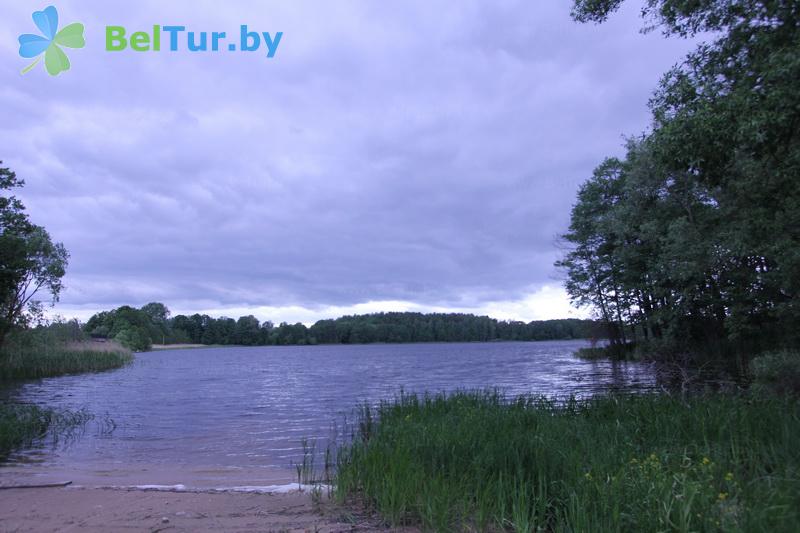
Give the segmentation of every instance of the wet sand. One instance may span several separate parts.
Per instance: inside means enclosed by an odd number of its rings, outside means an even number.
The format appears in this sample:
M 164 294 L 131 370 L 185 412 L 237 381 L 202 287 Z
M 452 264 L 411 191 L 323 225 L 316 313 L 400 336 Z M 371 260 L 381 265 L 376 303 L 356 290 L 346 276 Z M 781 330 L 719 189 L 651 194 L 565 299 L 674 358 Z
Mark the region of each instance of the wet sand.
M 187 492 L 73 487 L 0 490 L 0 530 L 4 532 L 62 532 L 93 531 L 97 532 L 174 531 L 208 532 L 212 531 L 253 532 L 313 532 L 388 531 L 377 521 L 324 501 L 315 503 L 308 492 L 293 492 L 281 494 Z

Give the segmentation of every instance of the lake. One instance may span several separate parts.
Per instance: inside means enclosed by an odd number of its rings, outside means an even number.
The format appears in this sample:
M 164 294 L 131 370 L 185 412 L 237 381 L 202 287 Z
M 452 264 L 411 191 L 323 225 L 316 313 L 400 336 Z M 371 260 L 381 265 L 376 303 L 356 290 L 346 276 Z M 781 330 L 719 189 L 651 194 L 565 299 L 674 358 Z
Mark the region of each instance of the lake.
M 80 436 L 66 443 L 44 445 L 17 455 L 0 470 L 1 482 L 69 480 L 91 486 L 156 484 L 207 487 L 274 484 L 293 480 L 292 462 L 302 459 L 302 438 L 329 440 L 358 403 L 386 400 L 402 391 L 415 392 L 494 388 L 510 394 L 574 395 L 583 397 L 609 391 L 643 391 L 657 386 L 654 369 L 648 364 L 578 360 L 571 355 L 587 341 L 534 342 L 207 348 L 140 353 L 129 367 L 100 374 L 58 377 L 22 383 L 0 390 L 3 399 L 73 409 L 85 409 L 96 417 Z

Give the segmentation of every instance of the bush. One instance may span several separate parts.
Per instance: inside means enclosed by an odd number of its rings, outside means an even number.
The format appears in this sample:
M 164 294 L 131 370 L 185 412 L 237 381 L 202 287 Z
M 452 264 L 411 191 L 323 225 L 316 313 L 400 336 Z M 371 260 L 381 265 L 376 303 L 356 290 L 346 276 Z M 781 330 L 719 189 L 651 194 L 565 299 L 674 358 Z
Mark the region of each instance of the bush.
M 800 352 L 787 350 L 767 353 L 753 359 L 750 364 L 751 373 L 755 383 L 759 387 L 771 389 L 779 393 L 800 395 Z
M 114 341 L 133 351 L 141 352 L 150 350 L 152 346 L 150 339 L 148 338 L 139 331 L 134 329 L 123 329 L 114 337 Z
M 635 345 L 631 343 L 623 345 L 610 345 L 595 347 L 580 348 L 574 354 L 577 358 L 588 360 L 599 360 L 603 359 L 618 360 L 627 360 L 634 359 L 635 351 L 634 352 Z

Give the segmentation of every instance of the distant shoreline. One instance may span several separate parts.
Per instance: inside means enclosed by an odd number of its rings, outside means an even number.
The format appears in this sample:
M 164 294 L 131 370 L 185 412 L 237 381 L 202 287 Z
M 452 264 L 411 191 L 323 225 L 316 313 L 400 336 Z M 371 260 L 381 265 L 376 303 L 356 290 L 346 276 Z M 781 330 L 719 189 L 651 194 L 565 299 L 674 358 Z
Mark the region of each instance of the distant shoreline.
M 179 343 L 174 344 L 152 344 L 149 351 L 179 350 L 193 349 L 212 348 L 227 346 L 229 345 L 210 344 L 212 345 L 199 344 Z
M 297 346 L 307 347 L 324 346 L 359 346 L 382 345 L 411 345 L 415 344 L 428 345 L 451 344 L 484 344 L 519 343 L 557 342 L 576 341 L 580 341 L 591 342 L 591 339 L 585 338 L 569 338 L 565 339 L 523 340 L 514 340 L 496 339 L 484 341 L 424 341 L 402 342 L 377 342 L 355 343 L 326 343 L 304 344 L 287 344 L 283 345 L 275 344 L 262 344 L 254 345 L 232 344 L 191 344 L 187 343 L 165 344 L 152 344 L 150 351 L 185 350 L 212 348 L 262 348 L 269 347 L 271 348 Z

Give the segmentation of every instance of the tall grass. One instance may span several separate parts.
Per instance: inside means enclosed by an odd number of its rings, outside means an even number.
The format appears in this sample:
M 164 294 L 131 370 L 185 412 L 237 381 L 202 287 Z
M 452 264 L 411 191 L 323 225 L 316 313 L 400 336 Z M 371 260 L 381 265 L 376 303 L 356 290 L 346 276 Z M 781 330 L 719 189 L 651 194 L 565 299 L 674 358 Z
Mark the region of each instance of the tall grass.
M 101 343 L 87 342 L 76 342 L 74 343 L 38 344 L 33 346 L 6 346 L 0 353 L 0 380 L 21 379 L 29 379 L 88 372 L 97 372 L 121 367 L 133 361 L 133 356 L 129 350 L 114 342 Z
M 10 453 L 20 448 L 28 447 L 38 441 L 50 440 L 54 445 L 63 440 L 68 440 L 76 436 L 76 432 L 83 428 L 93 417 L 85 411 L 70 411 L 49 409 L 27 404 L 0 404 L 0 461 L 5 460 Z
M 497 393 L 463 393 L 429 396 L 403 395 L 374 409 L 362 408 L 353 442 L 339 450 L 335 492 L 340 502 L 359 502 L 380 513 L 391 525 L 418 524 L 428 531 L 796 531 L 800 520 L 800 416 L 797 399 L 711 395 L 685 399 L 663 395 L 611 396 L 561 402 L 533 397 L 507 399 Z

